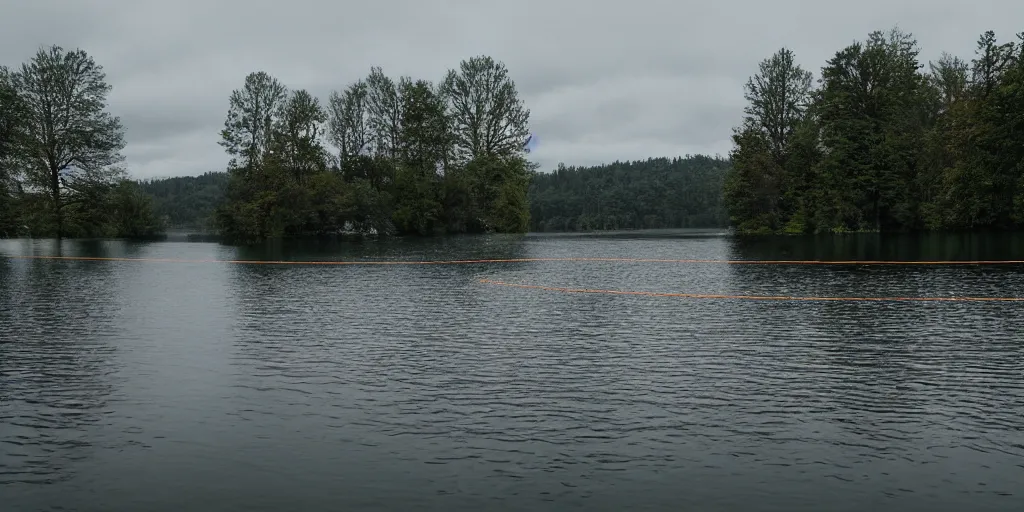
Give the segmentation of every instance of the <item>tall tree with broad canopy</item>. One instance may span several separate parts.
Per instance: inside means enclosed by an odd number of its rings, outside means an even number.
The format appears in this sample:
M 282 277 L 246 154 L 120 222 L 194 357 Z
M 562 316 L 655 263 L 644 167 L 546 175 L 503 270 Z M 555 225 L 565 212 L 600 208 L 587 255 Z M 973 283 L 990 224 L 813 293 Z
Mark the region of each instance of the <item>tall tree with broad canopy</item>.
M 735 147 L 732 153 L 734 164 L 726 179 L 725 198 L 733 217 L 744 231 L 774 231 L 782 228 L 790 214 L 781 202 L 787 186 L 786 168 L 792 140 L 805 116 L 811 100 L 811 73 L 804 70 L 796 63 L 794 53 L 787 48 L 783 48 L 759 64 L 759 72 L 749 79 L 745 87 L 744 97 L 748 101 L 742 126 L 738 128 L 733 136 Z
M 397 154 L 400 143 L 402 101 L 400 97 L 400 85 L 384 74 L 381 67 L 373 67 L 365 82 L 366 86 L 366 104 L 369 128 L 372 134 L 375 155 L 390 158 L 394 158 Z M 403 77 L 399 82 L 401 84 L 409 80 Z
M 16 139 L 20 134 L 24 111 L 22 107 L 23 105 L 12 82 L 12 72 L 6 66 L 0 66 L 0 173 L 4 173 L 8 169 L 4 162 L 16 147 Z
M 744 109 L 744 128 L 757 133 L 766 139 L 773 158 L 781 165 L 792 138 L 810 103 L 811 97 L 812 73 L 801 68 L 796 62 L 794 52 L 787 48 L 782 48 L 773 55 L 759 64 L 759 72 L 750 78 L 745 87 L 744 97 L 749 103 Z
M 0 233 L 5 233 L 17 232 L 20 227 L 16 219 L 11 191 L 17 177 L 13 174 L 11 162 L 9 158 L 16 147 L 15 138 L 20 136 L 22 118 L 23 112 L 20 100 L 11 82 L 11 73 L 6 67 L 0 66 Z
M 229 107 L 220 143 L 232 157 L 232 167 L 251 169 L 258 167 L 268 153 L 275 128 L 281 121 L 289 97 L 287 88 L 275 78 L 263 71 L 249 73 L 245 79 L 243 87 L 232 92 L 229 98 Z
M 321 139 L 327 116 L 318 99 L 305 90 L 300 90 L 293 92 L 283 108 L 281 118 L 275 129 L 272 145 L 275 160 L 291 172 L 297 182 L 304 183 L 315 173 L 326 168 L 328 155 Z
M 836 53 L 823 70 L 820 110 L 822 121 L 822 144 L 828 150 L 822 167 L 832 189 L 839 192 L 835 199 L 834 225 L 845 230 L 881 230 L 912 223 L 917 206 L 912 188 L 916 171 L 916 151 L 924 142 L 925 127 L 921 114 L 926 104 L 926 77 L 918 71 L 922 67 L 917 58 L 919 51 L 912 35 L 895 28 L 887 32 L 873 31 L 864 43 L 855 43 Z
M 112 87 L 106 82 L 103 68 L 83 50 L 66 50 L 57 45 L 38 50 L 33 58 L 10 77 L 10 81 L 24 109 L 21 125 L 22 136 L 16 139 L 13 154 L 18 169 L 23 173 L 28 185 L 48 191 L 58 239 L 64 235 L 65 208 L 91 198 L 93 188 L 110 186 L 124 176 L 124 171 L 114 166 L 124 160 L 120 152 L 125 145 L 121 120 L 106 111 L 107 97 Z
M 344 166 L 344 161 L 348 158 L 367 154 L 370 149 L 372 137 L 368 115 L 367 84 L 363 79 L 350 84 L 343 92 L 334 91 L 330 94 L 328 102 L 328 131 L 329 141 L 339 150 L 341 165 Z
M 530 112 L 519 97 L 515 85 L 504 64 L 486 56 L 476 56 L 462 62 L 458 70 L 450 70 L 442 83 L 442 93 L 449 105 L 455 140 L 456 155 L 462 162 L 486 155 L 508 157 L 521 154 L 524 143 L 529 133 L 528 127 Z

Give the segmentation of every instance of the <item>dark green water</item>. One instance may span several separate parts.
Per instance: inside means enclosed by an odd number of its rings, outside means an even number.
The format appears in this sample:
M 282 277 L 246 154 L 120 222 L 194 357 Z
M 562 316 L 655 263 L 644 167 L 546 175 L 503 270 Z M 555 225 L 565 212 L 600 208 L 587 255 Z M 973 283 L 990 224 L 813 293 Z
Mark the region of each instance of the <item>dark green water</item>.
M 1024 303 L 769 302 L 564 293 L 480 284 L 479 279 L 561 287 L 701 293 L 816 296 L 1024 296 L 1024 266 L 791 266 L 591 262 L 529 262 L 440 266 L 299 266 L 164 262 L 25 260 L 10 256 L 47 255 L 190 259 L 337 259 L 445 260 L 487 258 L 608 257 L 687 259 L 1024 259 L 1024 238 L 1016 235 L 738 240 L 703 233 L 644 232 L 595 235 L 480 237 L 350 244 L 290 244 L 243 249 L 211 244 L 0 240 L 0 510 L 177 511 L 188 510 L 735 510 L 1024 511 Z

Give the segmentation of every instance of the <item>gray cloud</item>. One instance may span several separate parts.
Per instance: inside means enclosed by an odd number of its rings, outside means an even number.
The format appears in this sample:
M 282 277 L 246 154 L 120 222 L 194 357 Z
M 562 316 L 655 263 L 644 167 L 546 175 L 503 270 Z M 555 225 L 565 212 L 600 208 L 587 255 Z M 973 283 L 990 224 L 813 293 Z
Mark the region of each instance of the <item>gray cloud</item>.
M 760 61 L 782 46 L 791 47 L 804 67 L 816 73 L 834 52 L 874 30 L 898 26 L 916 35 L 926 61 L 945 51 L 971 59 L 977 37 L 990 28 L 1004 41 L 1023 29 L 1024 5 L 1014 0 L 964 2 L 949 0 L 863 0 L 859 2 L 728 0 L 696 2 L 661 0 L 602 2 L 575 0 L 521 0 L 515 3 L 480 0 L 381 0 L 361 3 L 306 0 L 179 0 L 172 2 L 141 0 L 10 0 L 0 7 L 0 63 L 16 67 L 45 44 L 84 48 L 103 66 L 113 87 L 109 109 L 123 119 L 128 143 L 125 153 L 129 170 L 137 177 L 192 175 L 224 168 L 228 159 L 217 143 L 231 90 L 240 87 L 246 74 L 259 69 L 271 73 L 293 89 L 306 88 L 323 99 L 380 65 L 389 74 L 437 80 L 467 56 L 486 54 L 505 62 L 531 112 L 531 127 L 542 143 L 532 157 L 548 170 L 560 162 L 577 165 L 693 153 L 726 154 L 731 147 L 731 129 L 741 118 L 743 84 Z

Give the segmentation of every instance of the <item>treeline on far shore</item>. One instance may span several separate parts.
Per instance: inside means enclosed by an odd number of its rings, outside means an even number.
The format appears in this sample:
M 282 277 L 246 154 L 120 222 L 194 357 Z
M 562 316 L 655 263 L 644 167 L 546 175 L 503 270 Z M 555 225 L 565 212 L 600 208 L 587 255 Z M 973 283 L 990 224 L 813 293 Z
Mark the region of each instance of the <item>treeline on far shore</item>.
M 320 99 L 261 71 L 251 72 L 227 98 L 227 110 L 219 141 L 231 159 L 228 168 L 193 177 L 134 181 L 123 166 L 124 131 L 118 118 L 107 111 L 106 98 L 111 89 L 101 68 L 85 51 L 45 47 L 17 69 L 0 68 L 0 236 L 147 237 L 175 228 L 214 233 L 233 241 L 349 233 L 410 234 L 732 227 L 744 234 L 1024 229 L 1024 32 L 1011 42 L 999 42 L 991 31 L 979 37 L 973 60 L 943 54 L 937 61 L 921 64 L 916 39 L 899 29 L 874 32 L 835 53 L 815 79 L 786 47 L 764 60 L 746 85 L 744 119 L 733 135 L 734 148 L 726 158 L 695 155 L 540 171 L 524 148 L 530 115 L 503 63 L 486 56 L 469 57 L 436 82 L 404 76 L 390 78 L 380 67 Z
M 227 239 L 238 241 L 356 231 L 365 233 L 520 232 L 528 230 L 529 214 L 526 192 L 533 165 L 524 158 L 529 113 L 504 65 L 485 55 L 465 60 L 437 83 L 409 77 L 390 78 L 375 66 L 366 77 L 330 94 L 324 102 L 304 90 L 292 90 L 262 70 L 250 73 L 228 99 L 227 115 L 218 140 L 231 158 L 224 190 L 213 212 L 214 226 Z M 146 236 L 167 227 L 138 182 L 128 180 L 123 166 L 124 131 L 119 118 L 106 111 L 110 88 L 102 68 L 86 52 L 53 46 L 41 50 L 17 70 L 0 70 L 0 236 Z M 199 204 L 213 197 L 197 198 Z
M 675 158 L 651 158 L 643 161 L 619 162 L 591 167 L 567 167 L 561 164 L 553 173 L 536 173 L 531 182 L 529 196 L 532 231 L 569 231 L 727 227 L 728 217 L 722 199 L 722 186 L 730 161 L 721 158 L 698 155 Z
M 657 158 L 587 167 L 568 167 L 561 165 L 553 172 L 531 172 L 528 196 L 531 231 L 572 231 L 726 227 L 728 219 L 721 197 L 721 186 L 730 164 L 726 159 L 697 155 L 680 158 Z M 216 212 L 226 192 L 229 176 L 226 172 L 210 172 L 199 176 L 146 180 L 141 183 L 143 190 L 153 199 L 154 209 L 169 228 L 216 233 Z
M 1008 230 L 1024 228 L 1024 33 L 1018 34 L 1017 41 L 999 42 L 992 31 L 981 34 L 971 61 L 947 53 L 925 67 L 920 60 L 918 44 L 911 34 L 894 29 L 870 33 L 867 39 L 844 47 L 825 63 L 815 84 L 812 73 L 799 66 L 792 51 L 784 48 L 762 62 L 757 73 L 747 82 L 745 119 L 734 135 L 733 167 L 726 179 L 724 194 L 731 222 L 742 233 L 791 233 L 936 230 Z
M 271 238 L 349 233 L 414 234 L 656 228 L 724 225 L 720 189 L 728 161 L 704 156 L 615 163 L 588 168 L 559 166 L 553 173 L 539 172 L 524 150 L 530 115 L 504 65 L 486 56 L 470 57 L 436 83 L 409 77 L 388 77 L 381 68 L 372 68 L 367 76 L 333 92 L 323 102 L 303 89 L 293 90 L 263 71 L 252 72 L 228 98 L 226 118 L 218 141 L 232 159 L 227 169 L 198 176 L 134 181 L 123 167 L 124 130 L 119 118 L 107 111 L 108 84 L 102 67 L 85 52 L 53 46 L 41 50 L 17 70 L 0 69 L 0 142 L 0 237 L 151 237 L 176 228 L 216 234 L 230 241 L 248 242 Z

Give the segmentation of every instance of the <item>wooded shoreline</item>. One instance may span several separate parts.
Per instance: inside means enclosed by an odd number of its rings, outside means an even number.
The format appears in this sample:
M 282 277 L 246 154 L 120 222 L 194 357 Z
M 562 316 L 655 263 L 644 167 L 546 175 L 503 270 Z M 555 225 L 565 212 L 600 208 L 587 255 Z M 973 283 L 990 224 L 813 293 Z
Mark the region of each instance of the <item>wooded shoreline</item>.
M 220 143 L 232 160 L 226 170 L 199 176 L 137 181 L 123 167 L 124 129 L 105 103 L 111 88 L 101 67 L 85 51 L 46 47 L 17 69 L 0 68 L 0 236 L 155 238 L 173 226 L 212 231 L 225 240 L 247 242 L 277 238 L 333 235 L 341 232 L 411 235 L 499 232 L 507 233 L 676 228 L 731 227 L 740 235 L 940 231 L 1024 231 L 1024 81 L 1024 32 L 1014 42 L 1000 43 L 991 31 L 979 37 L 972 61 L 944 53 L 937 62 L 920 63 L 917 42 L 909 32 L 877 31 L 839 51 L 823 65 L 817 81 L 785 47 L 763 61 L 743 90 L 748 103 L 728 157 L 693 155 L 540 171 L 524 149 L 530 114 L 504 64 L 484 55 L 464 60 L 439 81 L 387 76 L 381 68 L 331 93 L 323 102 L 303 89 L 293 90 L 263 71 L 251 72 L 230 96 Z

